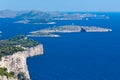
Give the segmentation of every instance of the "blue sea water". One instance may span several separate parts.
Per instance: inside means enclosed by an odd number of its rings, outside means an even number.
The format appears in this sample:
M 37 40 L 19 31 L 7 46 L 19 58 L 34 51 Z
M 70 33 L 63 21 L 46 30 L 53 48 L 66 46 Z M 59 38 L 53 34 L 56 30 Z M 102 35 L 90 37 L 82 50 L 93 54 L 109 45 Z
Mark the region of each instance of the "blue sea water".
M 64 34 L 60 34 L 63 36 L 59 38 L 48 38 L 32 37 L 32 39 L 33 39 L 40 42 L 44 45 L 44 55 L 40 56 L 33 57 L 28 59 L 27 63 L 30 74 L 32 80 L 120 80 L 120 21 L 120 13 L 96 13 L 99 14 L 105 14 L 111 17 L 107 20 L 102 19 L 98 19 L 85 21 L 86 20 L 80 21 L 81 20 L 67 21 L 56 21 L 56 26 L 63 25 L 71 24 L 73 23 L 77 25 L 92 26 L 98 26 L 110 28 L 114 31 L 111 32 L 105 33 L 80 33 Z M 55 25 L 35 24 L 16 24 L 12 23 L 14 20 L 13 21 L 9 19 L 0 19 L 0 30 L 3 32 L 1 37 L 0 38 L 0 39 L 4 39 L 20 34 L 27 34 L 31 31 L 32 31 L 47 27 L 53 26 Z

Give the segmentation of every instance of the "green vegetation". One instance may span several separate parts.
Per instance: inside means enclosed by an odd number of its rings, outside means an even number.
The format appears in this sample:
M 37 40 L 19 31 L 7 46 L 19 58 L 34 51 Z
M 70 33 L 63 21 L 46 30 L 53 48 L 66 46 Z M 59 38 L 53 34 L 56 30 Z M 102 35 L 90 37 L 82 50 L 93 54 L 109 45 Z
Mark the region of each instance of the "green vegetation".
M 5 55 L 11 55 L 16 52 L 25 50 L 21 47 L 9 46 L 7 47 L 6 45 L 5 47 L 1 47 L 0 50 L 0 58 Z
M 14 37 L 10 39 L 9 39 L 8 43 L 11 45 L 19 45 L 23 47 L 33 47 L 39 44 L 39 43 L 31 39 L 29 39 L 25 36 L 23 35 L 19 35 Z
M 7 72 L 7 68 L 3 67 L 4 68 L 0 68 L 0 75 L 3 76 L 7 76 L 7 78 L 12 77 L 14 77 L 14 72 L 10 71 L 12 72 Z
M 39 43 L 31 39 L 29 39 L 25 36 L 23 35 L 20 35 L 16 36 L 12 38 L 4 40 L 1 40 L 0 43 L 0 60 L 1 58 L 2 57 L 6 55 L 11 55 L 16 52 L 20 51 L 24 51 L 24 48 L 22 47 L 30 47 L 28 48 L 32 47 L 37 46 Z

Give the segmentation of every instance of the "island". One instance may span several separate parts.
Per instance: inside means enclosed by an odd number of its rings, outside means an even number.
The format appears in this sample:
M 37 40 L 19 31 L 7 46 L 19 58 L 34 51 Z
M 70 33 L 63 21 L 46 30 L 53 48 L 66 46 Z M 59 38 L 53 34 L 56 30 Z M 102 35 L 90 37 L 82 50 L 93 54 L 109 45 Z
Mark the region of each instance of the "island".
M 49 33 L 51 32 L 45 32 L 39 31 L 41 32 L 37 31 L 39 32 L 34 31 L 36 32 L 32 32 L 26 36 L 31 37 L 60 37 L 60 35 Z
M 68 25 L 58 26 L 50 27 L 43 29 L 35 31 L 29 32 L 30 33 L 26 36 L 35 37 L 59 37 L 61 36 L 54 33 L 68 33 L 81 32 L 111 32 L 112 30 L 113 29 L 99 27 L 93 26 L 82 26 L 71 24 L 73 25 Z
M 31 39 L 29 39 L 25 36 L 23 35 L 19 35 L 14 37 L 13 37 L 9 39 L 4 40 L 0 40 L 0 80 L 30 80 L 30 77 L 28 69 L 26 62 L 26 61 L 28 57 L 32 57 L 38 55 L 42 55 L 43 53 L 43 45 L 38 42 L 35 41 Z
M 17 23 L 28 24 L 56 24 L 56 23 L 48 19 L 24 19 L 16 21 L 13 23 Z
M 91 26 L 81 26 L 81 32 L 111 32 L 112 30 L 113 29 L 99 27 Z

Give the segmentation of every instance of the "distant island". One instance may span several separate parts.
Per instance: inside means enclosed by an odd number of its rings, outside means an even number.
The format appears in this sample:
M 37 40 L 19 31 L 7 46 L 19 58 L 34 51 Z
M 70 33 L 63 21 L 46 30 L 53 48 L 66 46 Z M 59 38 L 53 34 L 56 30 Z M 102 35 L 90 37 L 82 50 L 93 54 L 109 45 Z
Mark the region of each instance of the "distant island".
M 0 40 L 0 80 L 30 80 L 29 72 L 27 68 L 26 59 L 29 57 L 36 56 L 34 55 L 39 55 L 43 54 L 43 48 L 42 44 L 39 43 L 31 39 L 29 39 L 25 36 L 23 35 L 20 35 L 13 37 L 9 39 L 4 40 Z
M 35 19 L 33 20 L 38 19 L 44 19 L 59 20 L 82 20 L 97 19 L 109 19 L 110 17 L 106 15 L 102 14 L 97 14 L 89 12 L 62 12 L 56 11 L 48 12 L 44 12 L 36 10 L 28 10 L 20 11 L 6 10 L 1 10 L 0 13 L 0 18 L 5 18 L 18 19 L 22 19 L 20 20 L 28 19 L 26 20 L 31 19 Z
M 111 32 L 112 30 L 113 29 L 99 27 L 91 26 L 85 26 L 71 25 L 63 25 L 65 26 L 60 26 L 54 27 L 56 26 L 52 27 L 51 27 L 39 30 L 30 32 L 31 33 L 27 36 L 34 37 L 60 37 L 60 35 L 53 34 L 56 33 L 67 33 L 80 32 Z
M 14 23 L 18 23 L 29 24 L 54 24 L 56 23 L 48 19 L 22 19 L 24 20 L 19 20 L 14 22 Z

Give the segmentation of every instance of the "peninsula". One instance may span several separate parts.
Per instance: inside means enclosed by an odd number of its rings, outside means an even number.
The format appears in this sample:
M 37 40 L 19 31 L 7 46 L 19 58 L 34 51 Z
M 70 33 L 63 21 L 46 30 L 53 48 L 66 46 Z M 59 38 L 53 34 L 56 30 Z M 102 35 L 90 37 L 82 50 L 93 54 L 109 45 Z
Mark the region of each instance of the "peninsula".
M 111 32 L 112 30 L 113 29 L 99 27 L 93 26 L 86 26 L 72 25 L 64 25 L 62 26 L 57 26 L 56 28 L 56 26 L 43 29 L 35 31 L 29 32 L 31 33 L 27 36 L 36 37 L 59 37 L 61 36 L 53 33 L 67 33 L 80 32 Z
M 0 43 L 0 80 L 30 80 L 30 77 L 26 62 L 26 60 L 28 57 L 32 57 L 38 55 L 42 55 L 43 53 L 43 45 L 31 39 L 29 39 L 25 36 L 23 35 L 19 35 L 17 36 L 16 36 L 12 38 L 4 40 L 1 40 Z

